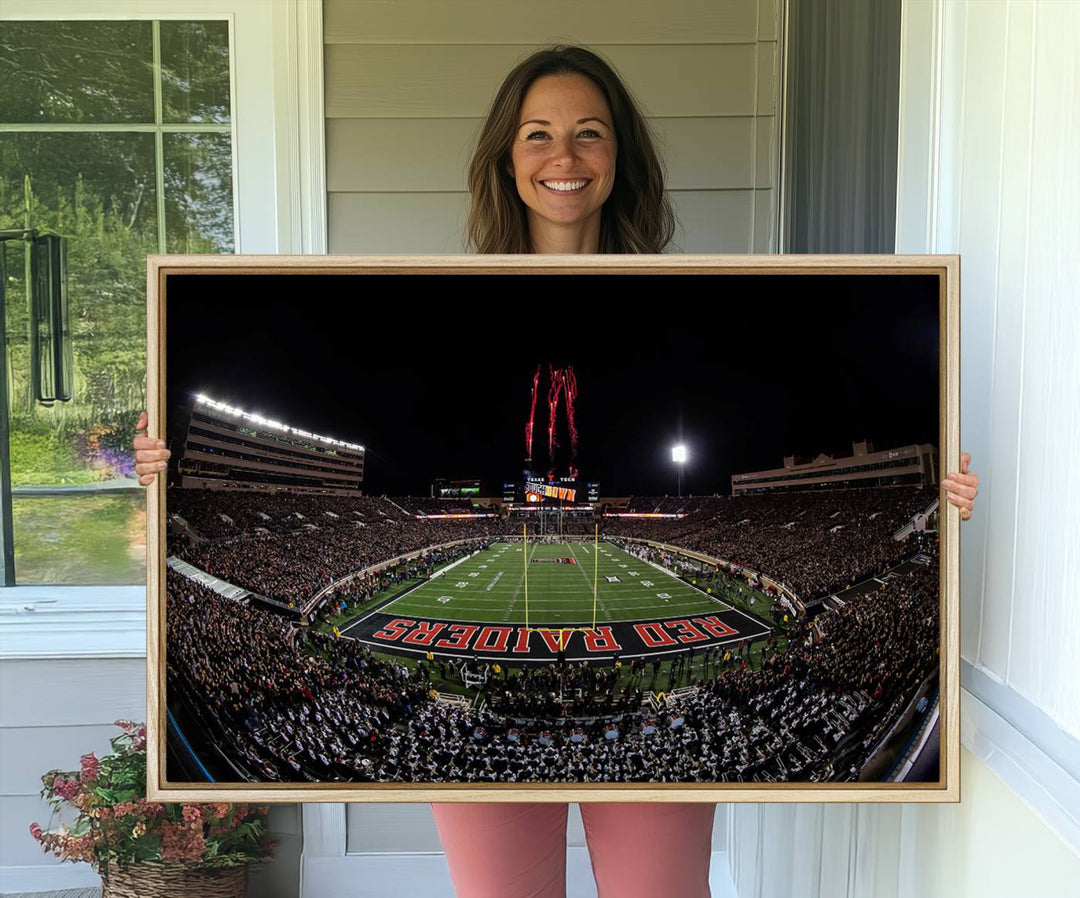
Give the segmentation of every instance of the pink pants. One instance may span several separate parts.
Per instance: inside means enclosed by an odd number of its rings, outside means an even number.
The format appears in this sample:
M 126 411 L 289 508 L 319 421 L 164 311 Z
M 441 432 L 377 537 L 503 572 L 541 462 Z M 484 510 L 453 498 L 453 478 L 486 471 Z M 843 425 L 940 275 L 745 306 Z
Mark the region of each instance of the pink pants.
M 458 898 L 565 898 L 567 805 L 558 803 L 436 803 L 432 809 Z M 658 898 L 672 895 L 681 898 L 709 898 L 708 879 L 715 803 L 631 803 L 581 803 L 581 811 L 599 898 Z

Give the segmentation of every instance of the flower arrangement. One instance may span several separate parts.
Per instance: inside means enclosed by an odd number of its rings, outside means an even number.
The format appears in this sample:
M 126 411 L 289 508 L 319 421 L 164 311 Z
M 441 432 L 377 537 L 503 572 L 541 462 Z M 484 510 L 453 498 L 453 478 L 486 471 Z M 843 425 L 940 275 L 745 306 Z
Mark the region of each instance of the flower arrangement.
M 134 864 L 180 863 L 203 871 L 269 860 L 275 845 L 268 840 L 266 816 L 270 808 L 228 803 L 159 803 L 146 800 L 146 727 L 128 720 L 118 720 L 122 734 L 110 740 L 114 753 L 98 758 L 92 753 L 83 755 L 79 772 L 50 771 L 42 776 L 42 797 L 53 807 L 53 818 L 64 809 L 75 809 L 79 814 L 72 824 L 46 831 L 35 821 L 29 831 L 42 847 L 62 860 L 87 861 L 106 877 L 114 865 L 122 870 Z

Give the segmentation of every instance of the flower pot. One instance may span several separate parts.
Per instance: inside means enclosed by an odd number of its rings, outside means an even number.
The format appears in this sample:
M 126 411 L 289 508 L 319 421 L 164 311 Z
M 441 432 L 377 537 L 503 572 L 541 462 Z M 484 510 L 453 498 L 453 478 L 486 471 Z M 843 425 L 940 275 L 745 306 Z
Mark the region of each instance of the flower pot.
M 178 863 L 147 863 L 133 864 L 125 869 L 114 867 L 106 874 L 102 873 L 102 898 L 193 898 L 246 898 L 247 866 L 243 865 L 214 869 L 201 869 Z

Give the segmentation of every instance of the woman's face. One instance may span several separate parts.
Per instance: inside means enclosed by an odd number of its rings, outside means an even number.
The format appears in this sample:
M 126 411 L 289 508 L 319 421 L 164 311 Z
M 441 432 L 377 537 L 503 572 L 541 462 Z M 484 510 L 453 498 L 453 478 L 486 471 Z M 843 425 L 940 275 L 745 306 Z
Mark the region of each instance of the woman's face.
M 519 113 L 519 125 L 511 148 L 511 167 L 519 195 L 527 208 L 531 235 L 535 241 L 538 229 L 594 228 L 598 231 L 602 206 L 611 193 L 615 176 L 616 144 L 613 118 L 602 93 L 588 77 L 576 73 L 542 76 L 527 91 Z

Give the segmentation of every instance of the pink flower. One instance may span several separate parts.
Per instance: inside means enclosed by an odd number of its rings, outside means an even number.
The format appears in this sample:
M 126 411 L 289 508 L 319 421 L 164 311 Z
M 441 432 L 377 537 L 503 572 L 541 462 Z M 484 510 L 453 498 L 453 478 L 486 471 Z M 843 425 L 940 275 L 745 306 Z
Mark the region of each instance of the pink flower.
M 40 843 L 43 841 L 43 831 L 41 826 L 37 822 L 33 822 L 30 826 L 30 832 L 33 838 Z
M 99 771 L 99 762 L 94 753 L 90 753 L 82 756 L 80 760 L 82 765 L 81 774 L 82 781 L 87 782 L 91 782 L 97 780 Z
M 116 818 L 125 816 L 131 813 L 135 808 L 135 804 L 128 801 L 123 801 L 117 803 L 113 808 L 113 812 Z
M 202 818 L 201 810 L 196 805 L 184 805 L 182 812 L 182 816 L 185 821 L 191 823 L 196 823 L 201 822 Z
M 205 840 L 201 827 L 183 823 L 171 822 L 164 822 L 161 827 L 161 858 L 165 861 L 172 861 L 191 862 L 200 860 L 205 847 Z
M 137 813 L 150 817 L 157 817 L 161 816 L 165 813 L 165 809 L 162 804 L 155 802 L 151 802 L 143 798 L 139 798 L 137 802 Z
M 54 781 L 52 787 L 54 792 L 62 798 L 70 801 L 79 791 L 79 782 L 73 779 L 67 779 L 58 776 Z

